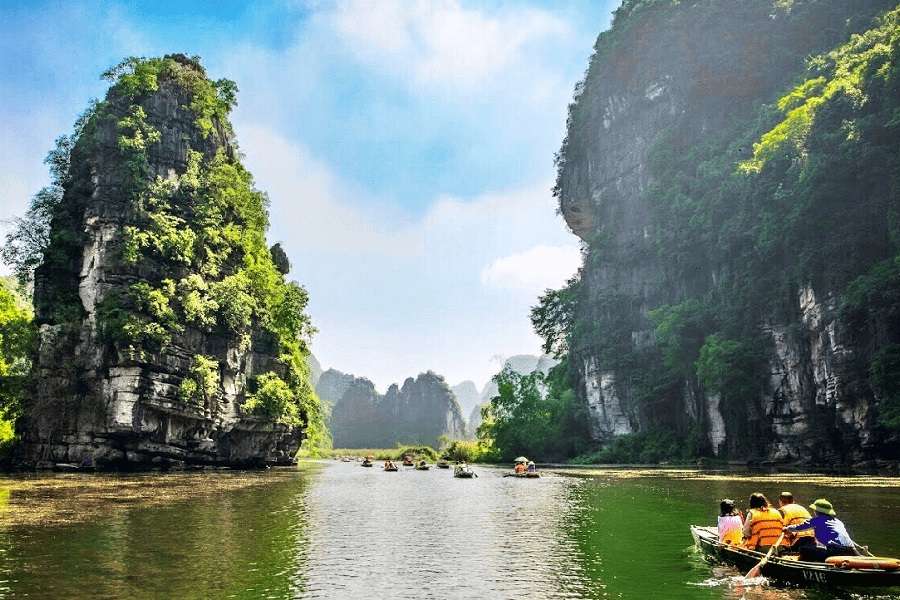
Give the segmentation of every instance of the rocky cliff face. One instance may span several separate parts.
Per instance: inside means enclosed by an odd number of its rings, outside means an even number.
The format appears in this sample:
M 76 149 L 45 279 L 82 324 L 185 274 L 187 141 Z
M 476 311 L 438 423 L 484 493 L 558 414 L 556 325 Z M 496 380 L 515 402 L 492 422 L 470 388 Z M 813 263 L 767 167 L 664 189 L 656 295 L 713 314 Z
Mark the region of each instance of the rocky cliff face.
M 291 464 L 314 406 L 304 357 L 309 328 L 305 314 L 306 292 L 284 281 L 285 259 L 278 268 L 265 245 L 265 200 L 239 162 L 227 116 L 236 88 L 228 81 L 211 82 L 197 61 L 178 55 L 158 59 L 126 61 L 108 75 L 114 82 L 104 101 L 88 112 L 72 139 L 61 195 L 52 213 L 50 244 L 35 275 L 34 299 L 41 338 L 33 372 L 33 392 L 25 403 L 18 460 L 22 465 L 39 466 L 61 462 L 111 467 Z
M 351 377 L 339 400 L 335 403 L 331 418 L 332 434 L 335 447 L 350 448 L 370 448 L 393 447 L 399 444 L 425 444 L 437 447 L 441 436 L 457 439 L 465 437 L 465 424 L 458 402 L 442 377 L 429 371 L 414 378 L 408 378 L 401 387 L 395 384 L 391 385 L 383 396 L 377 393 L 373 383 L 367 379 Z M 320 382 L 321 386 L 330 371 L 326 371 Z
M 881 175 L 897 167 L 897 128 L 888 124 L 895 108 L 897 37 L 895 20 L 872 20 L 896 2 L 691 0 L 686 2 L 629 0 L 617 11 L 612 30 L 600 35 L 585 80 L 577 89 L 562 150 L 556 192 L 565 221 L 589 248 L 581 274 L 558 298 L 570 298 L 566 347 L 579 369 L 579 392 L 591 410 L 594 437 L 601 442 L 618 435 L 656 430 L 678 430 L 695 452 L 740 460 L 871 465 L 873 460 L 897 458 L 897 436 L 891 426 L 893 366 L 898 334 L 894 300 L 885 300 L 895 284 L 896 237 L 883 215 L 897 215 L 897 187 Z M 832 53 L 806 66 L 805 58 L 835 49 Z

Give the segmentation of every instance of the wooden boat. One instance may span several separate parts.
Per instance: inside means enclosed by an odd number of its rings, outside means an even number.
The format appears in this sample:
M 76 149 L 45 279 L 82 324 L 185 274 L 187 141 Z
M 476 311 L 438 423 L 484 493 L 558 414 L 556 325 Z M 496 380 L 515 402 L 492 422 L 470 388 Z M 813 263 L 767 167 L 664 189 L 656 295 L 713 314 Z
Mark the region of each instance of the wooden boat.
M 504 474 L 504 477 L 531 478 L 539 478 L 541 477 L 540 473 L 536 472 L 525 472 L 523 473 L 508 473 Z
M 467 466 L 461 465 L 454 468 L 454 477 L 459 478 L 472 478 L 477 476 L 473 470 Z
M 361 463 L 362 468 L 363 467 L 373 467 L 373 463 L 371 461 L 365 460 Z
M 398 467 L 394 466 L 390 466 L 392 467 L 383 467 L 383 469 L 384 471 L 393 472 L 399 471 Z
M 415 468 L 417 470 L 429 470 L 431 467 L 431 465 L 425 464 L 423 465 L 416 465 Z
M 891 570 L 879 568 L 859 568 L 848 565 L 845 569 L 841 563 L 833 564 L 800 561 L 795 553 L 794 555 L 772 556 L 761 569 L 761 574 L 767 578 L 784 583 L 843 588 L 870 586 L 885 587 L 900 586 L 900 570 Z M 766 554 L 719 542 L 717 527 L 690 526 L 691 532 L 696 544 L 706 559 L 715 562 L 731 564 L 744 573 L 759 563 Z M 865 561 L 853 561 L 857 566 Z M 892 559 L 880 559 L 884 562 Z M 874 566 L 880 566 L 876 561 Z
M 449 469 L 450 465 L 449 461 L 445 460 L 441 460 L 436 463 L 436 467 L 443 469 Z

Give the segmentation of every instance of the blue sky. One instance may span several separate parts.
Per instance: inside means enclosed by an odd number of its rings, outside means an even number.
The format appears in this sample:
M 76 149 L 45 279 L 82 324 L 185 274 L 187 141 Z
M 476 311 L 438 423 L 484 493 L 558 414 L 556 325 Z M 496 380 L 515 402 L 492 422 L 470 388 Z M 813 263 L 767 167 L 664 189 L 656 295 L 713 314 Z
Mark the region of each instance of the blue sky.
M 473 378 L 480 386 L 497 368 L 498 357 L 538 351 L 539 343 L 528 324 L 528 309 L 542 288 L 561 284 L 578 266 L 578 243 L 554 212 L 552 158 L 564 134 L 566 108 L 576 81 L 583 75 L 597 33 L 608 27 L 615 0 L 592 2 L 429 2 L 384 0 L 335 2 L 44 2 L 0 2 L 0 219 L 23 212 L 29 197 L 48 179 L 42 159 L 57 135 L 67 132 L 90 98 L 102 96 L 106 87 L 98 74 L 127 55 L 151 56 L 174 52 L 200 55 L 211 76 L 235 79 L 241 91 L 233 122 L 248 167 L 272 200 L 270 240 L 284 242 L 294 266 L 291 276 L 307 286 L 311 295 L 310 311 L 320 331 L 312 346 L 323 364 L 370 377 L 381 387 L 429 368 L 445 375 L 451 383 Z

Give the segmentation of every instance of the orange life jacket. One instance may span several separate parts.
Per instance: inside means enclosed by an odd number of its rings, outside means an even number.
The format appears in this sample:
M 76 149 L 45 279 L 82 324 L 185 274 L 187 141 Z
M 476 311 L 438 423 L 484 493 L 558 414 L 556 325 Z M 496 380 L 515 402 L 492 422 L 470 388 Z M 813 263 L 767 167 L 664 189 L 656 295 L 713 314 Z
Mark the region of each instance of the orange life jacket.
M 770 546 L 777 542 L 782 533 L 784 522 L 780 513 L 776 509 L 768 508 L 764 510 L 758 509 L 752 509 L 748 511 L 748 516 L 751 520 L 751 534 L 745 544 L 748 549 L 755 549 L 761 546 Z
M 795 503 L 784 505 L 780 510 L 783 516 L 783 521 L 786 526 L 796 525 L 802 523 L 811 518 L 811 516 L 807 509 L 800 505 Z M 815 533 L 813 528 L 803 530 L 792 533 L 794 538 L 807 537 L 814 537 Z

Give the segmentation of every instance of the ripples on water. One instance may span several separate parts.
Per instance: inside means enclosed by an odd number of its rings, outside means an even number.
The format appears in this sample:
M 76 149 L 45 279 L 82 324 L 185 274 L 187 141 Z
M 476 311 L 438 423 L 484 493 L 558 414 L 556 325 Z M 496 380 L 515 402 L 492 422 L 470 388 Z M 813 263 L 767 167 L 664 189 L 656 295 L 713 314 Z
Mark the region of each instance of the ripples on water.
M 399 598 L 479 598 L 487 592 L 493 597 L 516 598 L 589 598 L 576 542 L 565 535 L 565 521 L 571 515 L 574 492 L 580 484 L 564 478 L 546 477 L 536 481 L 502 477 L 497 470 L 480 469 L 478 480 L 456 480 L 448 470 L 417 471 L 410 469 L 391 474 L 344 463 L 321 473 L 308 498 L 309 517 L 313 534 L 308 551 L 309 569 L 300 579 L 308 597 L 366 597 L 374 590 L 388 590 Z
M 900 497 L 895 480 L 707 474 L 685 471 L 579 471 L 532 480 L 503 478 L 499 469 L 478 468 L 479 479 L 455 480 L 449 470 L 383 472 L 380 468 L 330 462 L 323 464 L 305 463 L 300 469 L 268 472 L 0 479 L 0 597 L 21 598 L 496 598 L 654 598 L 797 600 L 900 598 L 896 595 L 864 595 L 772 587 L 763 579 L 746 581 L 733 569 L 706 564 L 691 546 L 688 524 L 713 522 L 719 497 L 744 498 L 757 488 L 772 496 L 788 485 L 801 498 L 827 496 L 835 502 L 854 535 L 885 554 L 900 554 Z

